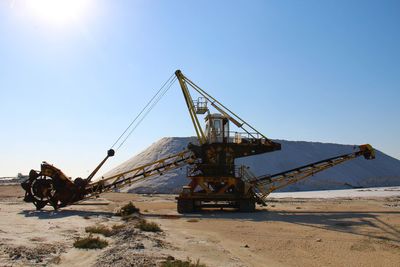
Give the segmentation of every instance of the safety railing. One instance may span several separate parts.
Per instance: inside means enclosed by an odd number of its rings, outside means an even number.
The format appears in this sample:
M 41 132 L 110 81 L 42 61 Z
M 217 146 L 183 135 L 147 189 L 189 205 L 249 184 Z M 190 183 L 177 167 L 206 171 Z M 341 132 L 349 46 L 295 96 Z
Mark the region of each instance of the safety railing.
M 231 143 L 235 143 L 239 144 L 244 143 L 264 143 L 267 141 L 261 134 L 257 133 L 236 132 L 231 131 L 229 133 L 229 142 Z

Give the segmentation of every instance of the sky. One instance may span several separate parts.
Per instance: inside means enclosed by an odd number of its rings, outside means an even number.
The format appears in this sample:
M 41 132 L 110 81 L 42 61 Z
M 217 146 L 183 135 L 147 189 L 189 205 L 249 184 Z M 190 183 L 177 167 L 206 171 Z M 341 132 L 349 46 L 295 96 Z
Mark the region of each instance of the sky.
M 394 0 L 280 1 L 223 1 L 201 1 L 65 0 L 0 0 L 0 146 L 0 176 L 13 176 L 20 172 L 26 174 L 31 169 L 40 169 L 40 162 L 46 161 L 60 168 L 68 175 L 86 177 L 101 160 L 116 139 L 160 87 L 179 68 L 189 78 L 238 114 L 269 138 L 349 144 L 368 144 L 400 160 L 400 1 Z M 105 167 L 105 171 L 132 157 L 160 138 L 167 136 L 191 136 L 195 135 L 179 85 L 175 84 Z

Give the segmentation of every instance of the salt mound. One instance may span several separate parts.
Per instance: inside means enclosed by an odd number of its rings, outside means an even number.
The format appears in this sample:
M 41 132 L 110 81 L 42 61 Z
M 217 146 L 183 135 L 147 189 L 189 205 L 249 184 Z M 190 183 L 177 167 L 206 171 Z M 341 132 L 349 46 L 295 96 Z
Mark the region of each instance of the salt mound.
M 298 191 L 321 190 L 344 189 L 355 187 L 371 187 L 394 186 L 400 185 L 400 161 L 376 150 L 376 160 L 366 160 L 362 157 L 347 162 L 322 172 L 310 178 L 282 189 L 281 191 Z M 337 144 L 313 142 L 278 140 L 273 140 L 282 144 L 282 150 L 270 153 L 239 159 L 236 162 L 237 165 L 247 165 L 253 173 L 257 175 L 272 174 L 287 170 L 324 159 L 354 151 L 354 146 Z M 196 143 L 197 139 L 194 137 L 167 137 L 161 139 L 153 144 L 142 152 L 123 163 L 104 175 L 104 177 L 131 169 L 144 164 L 152 162 L 178 152 L 184 150 L 189 142 Z M 189 184 L 189 180 L 186 177 L 186 167 L 170 171 L 160 176 L 151 177 L 122 190 L 123 192 L 146 193 L 178 193 L 183 185 Z

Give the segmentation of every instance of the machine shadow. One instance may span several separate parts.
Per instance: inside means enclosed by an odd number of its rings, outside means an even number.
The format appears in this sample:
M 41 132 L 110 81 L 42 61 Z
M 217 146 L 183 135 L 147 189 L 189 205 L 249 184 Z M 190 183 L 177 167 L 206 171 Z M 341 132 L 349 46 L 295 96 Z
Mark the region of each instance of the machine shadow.
M 91 217 L 97 217 L 101 216 L 106 217 L 110 217 L 114 216 L 114 212 L 95 211 L 70 210 L 72 209 L 65 210 L 61 210 L 63 209 L 55 211 L 56 210 L 24 210 L 18 213 L 25 216 L 26 217 L 35 217 L 39 219 L 47 219 L 45 220 L 57 219 L 75 216 L 84 217 L 82 218 Z
M 362 211 L 329 211 L 325 212 L 309 211 L 295 211 L 273 210 L 259 210 L 253 213 L 240 213 L 236 211 L 226 210 L 221 211 L 211 210 L 205 210 L 200 213 L 195 213 L 181 216 L 184 218 L 213 219 L 227 219 L 260 222 L 281 222 L 301 225 L 307 227 L 317 228 L 325 230 L 335 231 L 384 240 L 392 241 L 400 243 L 400 230 L 379 218 L 379 215 L 387 215 L 400 216 L 400 211 L 370 211 L 366 212 Z

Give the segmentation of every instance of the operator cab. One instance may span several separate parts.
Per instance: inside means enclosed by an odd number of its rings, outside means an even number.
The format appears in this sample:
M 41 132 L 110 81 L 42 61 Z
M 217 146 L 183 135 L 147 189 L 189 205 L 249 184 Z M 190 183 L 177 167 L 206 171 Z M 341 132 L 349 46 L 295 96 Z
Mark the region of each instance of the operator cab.
M 206 127 L 205 132 L 207 137 L 207 141 L 209 144 L 214 143 L 228 143 L 229 141 L 229 120 L 221 114 L 216 113 L 214 114 L 208 114 L 205 118 Z

